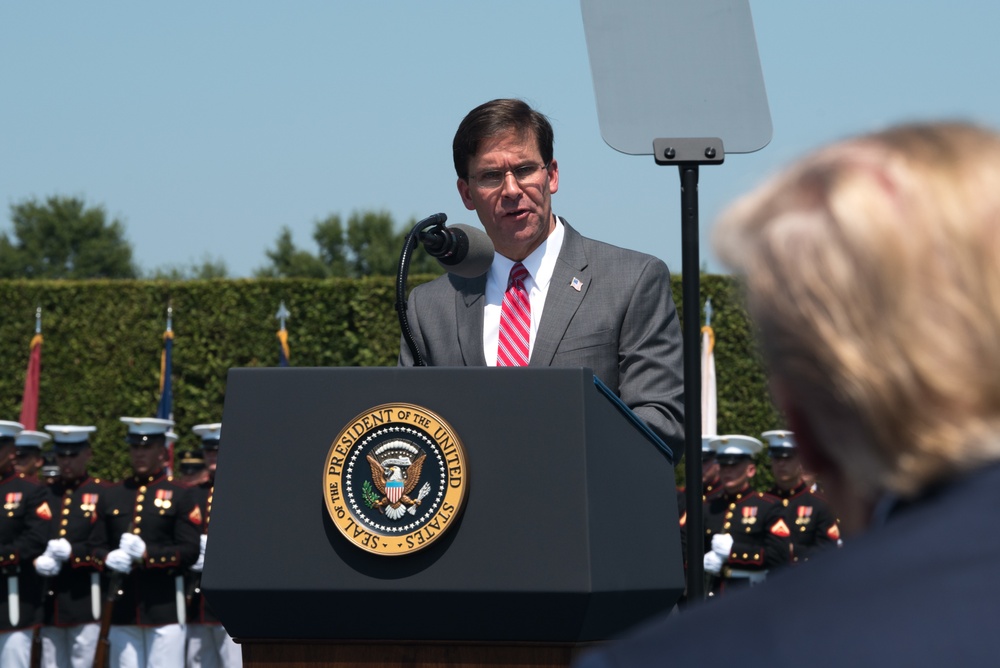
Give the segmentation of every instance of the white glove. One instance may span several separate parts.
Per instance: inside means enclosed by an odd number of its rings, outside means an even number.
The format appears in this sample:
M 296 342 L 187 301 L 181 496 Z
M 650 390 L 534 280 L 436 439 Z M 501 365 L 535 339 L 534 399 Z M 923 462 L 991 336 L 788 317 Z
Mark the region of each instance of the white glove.
M 733 537 L 728 534 L 715 534 L 712 539 L 712 552 L 716 554 L 724 561 L 730 556 L 733 544 Z
M 711 551 L 704 554 L 704 571 L 709 574 L 718 575 L 721 571 L 723 565 L 723 561 L 716 552 Z
M 51 577 L 57 575 L 61 568 L 61 562 L 50 556 L 43 554 L 38 557 L 34 562 L 35 570 L 43 577 Z
M 127 573 L 131 570 L 133 562 L 131 556 L 122 549 L 118 549 L 110 551 L 105 560 L 105 565 L 112 570 L 121 573 Z
M 45 553 L 54 559 L 61 562 L 68 560 L 72 552 L 72 547 L 68 540 L 64 538 L 49 540 Z
M 195 572 L 202 572 L 204 565 L 205 550 L 207 543 L 207 535 L 203 534 L 200 537 L 200 550 L 198 559 L 189 569 Z
M 138 561 L 142 559 L 146 551 L 146 544 L 139 536 L 131 533 L 124 533 L 121 537 L 119 548 L 129 555 L 132 559 Z

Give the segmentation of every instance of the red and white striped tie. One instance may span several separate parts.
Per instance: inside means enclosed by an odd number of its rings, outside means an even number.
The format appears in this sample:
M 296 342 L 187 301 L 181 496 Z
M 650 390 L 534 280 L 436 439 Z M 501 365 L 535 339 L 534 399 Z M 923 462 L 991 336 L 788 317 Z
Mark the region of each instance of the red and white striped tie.
M 507 289 L 504 295 L 501 311 L 498 342 L 497 366 L 527 366 L 529 359 L 530 321 L 530 300 L 523 281 L 530 274 L 519 261 L 511 269 Z

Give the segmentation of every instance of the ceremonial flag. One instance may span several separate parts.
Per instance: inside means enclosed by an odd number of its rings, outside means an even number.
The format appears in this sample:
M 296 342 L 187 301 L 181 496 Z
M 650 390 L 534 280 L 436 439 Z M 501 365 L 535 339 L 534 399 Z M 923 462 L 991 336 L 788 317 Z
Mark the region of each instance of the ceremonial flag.
M 164 345 L 161 353 L 160 368 L 160 380 L 159 384 L 160 396 L 156 417 L 163 419 L 173 419 L 172 404 L 172 349 L 174 336 L 172 330 L 172 307 L 168 306 L 167 324 L 163 336 Z M 166 465 L 168 474 L 172 474 L 173 468 L 174 445 L 172 441 L 168 441 L 167 446 L 168 450 Z
M 163 419 L 172 419 L 172 349 L 174 336 L 172 331 L 171 318 L 168 314 L 167 327 L 163 335 L 164 345 L 161 354 L 159 387 L 160 391 L 160 398 L 156 417 Z
M 30 350 L 19 421 L 26 430 L 37 430 L 37 420 L 39 396 L 41 353 L 41 347 L 43 340 L 41 333 L 41 308 L 36 309 L 36 331 L 30 342 Z
M 290 352 L 288 342 L 288 333 L 285 326 L 286 319 L 290 314 L 282 300 L 278 311 L 275 316 L 280 322 L 280 326 L 277 335 L 279 343 L 279 356 L 278 367 L 289 367 Z
M 714 331 L 711 326 L 711 319 L 712 311 L 710 299 L 706 302 L 706 324 L 701 330 L 702 339 L 701 352 L 701 399 L 702 435 L 712 436 L 717 435 L 717 397 L 716 374 L 714 356 L 714 346 L 715 342 Z

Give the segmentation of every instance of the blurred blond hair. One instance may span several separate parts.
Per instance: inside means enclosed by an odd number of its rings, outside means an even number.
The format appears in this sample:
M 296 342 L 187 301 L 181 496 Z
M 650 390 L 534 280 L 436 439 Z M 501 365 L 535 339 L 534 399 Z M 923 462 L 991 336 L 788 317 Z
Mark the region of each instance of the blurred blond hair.
M 759 330 L 761 349 L 775 378 L 792 390 L 789 395 L 816 431 L 818 446 L 860 493 L 873 495 L 885 490 L 909 497 L 936 482 L 1000 457 L 1000 135 L 965 123 L 909 124 L 833 144 L 802 160 L 734 204 L 719 220 L 712 237 L 717 254 L 745 283 L 748 309 Z

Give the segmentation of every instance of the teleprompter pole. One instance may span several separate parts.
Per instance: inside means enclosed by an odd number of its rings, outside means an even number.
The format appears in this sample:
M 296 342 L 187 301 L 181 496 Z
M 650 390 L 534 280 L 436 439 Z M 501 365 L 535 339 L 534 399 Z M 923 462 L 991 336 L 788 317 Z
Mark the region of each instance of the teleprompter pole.
M 702 499 L 703 492 L 701 472 L 701 393 L 700 338 L 701 311 L 700 302 L 700 268 L 698 194 L 699 166 L 703 164 L 721 164 L 725 158 L 721 138 L 686 138 L 682 139 L 654 139 L 654 157 L 658 165 L 678 165 L 681 187 L 683 351 L 685 427 L 686 524 L 687 536 L 687 600 L 692 601 L 702 600 L 705 596 L 704 565 L 704 517 Z

